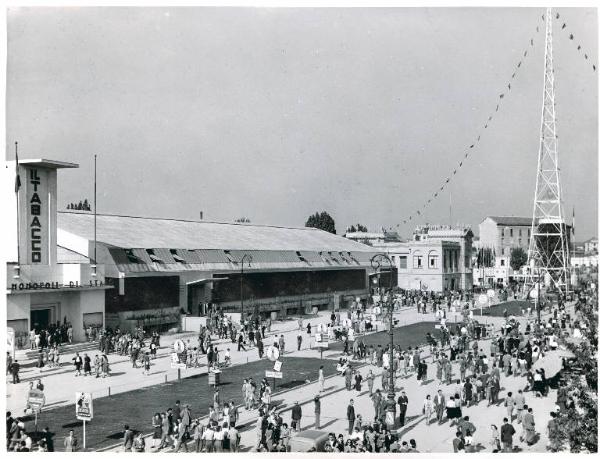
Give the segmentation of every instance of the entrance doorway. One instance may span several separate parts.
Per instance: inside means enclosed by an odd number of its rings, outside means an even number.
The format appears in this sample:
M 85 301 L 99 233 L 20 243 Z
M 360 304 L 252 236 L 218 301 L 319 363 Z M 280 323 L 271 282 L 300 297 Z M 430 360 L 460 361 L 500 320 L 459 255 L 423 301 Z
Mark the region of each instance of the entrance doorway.
M 46 309 L 39 309 L 31 310 L 31 318 L 30 322 L 31 324 L 31 328 L 33 328 L 37 331 L 43 330 L 48 328 L 48 326 L 51 322 L 52 316 L 52 312 L 50 308 Z

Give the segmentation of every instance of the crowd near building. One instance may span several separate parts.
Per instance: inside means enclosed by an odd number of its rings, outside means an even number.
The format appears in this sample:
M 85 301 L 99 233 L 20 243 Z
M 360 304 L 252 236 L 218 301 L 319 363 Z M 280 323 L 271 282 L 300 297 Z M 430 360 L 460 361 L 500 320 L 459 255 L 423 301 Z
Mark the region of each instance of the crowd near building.
M 57 170 L 78 168 L 76 164 L 43 159 L 26 159 L 5 169 L 5 195 L 13 198 L 12 212 L 8 221 L 13 222 L 7 273 L 7 321 L 10 345 L 17 348 L 26 347 L 31 329 L 71 328 L 74 341 L 83 341 L 87 329 L 118 328 L 129 331 L 141 326 L 148 331 L 164 331 L 181 326 L 182 316 L 198 319 L 186 321 L 196 332 L 205 317 L 216 311 L 276 317 L 319 310 L 344 308 L 349 302 L 367 299 L 374 270 L 370 261 L 375 252 L 372 247 L 317 229 L 109 215 L 73 210 L 57 211 Z

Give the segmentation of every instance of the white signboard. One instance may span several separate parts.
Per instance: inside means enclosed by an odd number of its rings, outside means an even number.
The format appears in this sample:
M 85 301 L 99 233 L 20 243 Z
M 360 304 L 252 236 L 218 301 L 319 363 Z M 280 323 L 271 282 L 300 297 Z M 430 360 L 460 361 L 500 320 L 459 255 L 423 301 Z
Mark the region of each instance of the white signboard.
M 92 397 L 91 393 L 83 392 L 76 392 L 76 402 L 75 406 L 76 412 L 76 417 L 78 420 L 91 421 L 93 417 L 93 406 Z
M 184 362 L 182 363 L 179 358 L 179 356 L 177 353 L 173 352 L 172 354 L 171 352 L 171 368 L 186 368 L 186 363 Z
M 276 361 L 275 361 L 273 370 L 276 372 L 281 372 L 282 363 L 284 362 L 278 360 Z
M 495 296 L 495 290 L 491 289 L 488 289 L 487 292 L 487 296 L 490 298 L 494 298 Z
M 482 305 L 483 305 L 487 304 L 488 300 L 488 298 L 486 294 L 480 294 L 478 298 L 478 302 Z
M 282 379 L 282 372 L 265 370 L 265 377 L 267 378 Z

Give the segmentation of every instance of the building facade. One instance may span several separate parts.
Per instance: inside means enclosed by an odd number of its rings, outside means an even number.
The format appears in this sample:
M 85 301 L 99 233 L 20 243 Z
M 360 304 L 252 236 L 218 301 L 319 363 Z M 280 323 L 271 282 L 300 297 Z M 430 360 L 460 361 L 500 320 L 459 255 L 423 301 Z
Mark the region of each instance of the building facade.
M 408 290 L 424 290 L 438 292 L 454 290 L 471 290 L 473 283 L 471 261 L 472 239 L 474 234 L 466 227 L 450 227 L 427 225 L 429 226 L 416 228 L 411 241 L 405 242 L 386 242 L 373 244 L 373 249 L 379 250 L 387 254 L 397 270 L 399 287 Z
M 57 243 L 57 170 L 77 168 L 77 164 L 41 159 L 27 159 L 19 162 L 18 167 L 11 161 L 5 169 L 4 196 L 10 203 L 7 224 L 10 229 L 7 256 L 7 326 L 17 348 L 28 346 L 29 331 L 33 329 L 43 329 L 53 324 L 70 324 L 73 328 L 73 338 L 78 341 L 85 340 L 85 329 L 90 326 L 101 326 L 104 322 L 104 306 L 105 290 L 111 288 L 105 284 L 104 266 L 91 263 L 90 259 L 62 249 Z
M 105 265 L 106 283 L 114 288 L 106 293 L 106 324 L 127 329 L 140 325 L 146 328 L 168 329 L 177 325 L 182 314 L 202 317 L 208 314 L 211 308 L 217 307 L 227 313 L 254 314 L 281 317 L 290 314 L 311 312 L 315 309 L 342 308 L 357 298 L 367 299 L 370 286 L 372 248 L 314 228 L 295 228 L 233 223 L 224 223 L 110 215 L 97 215 L 97 246 L 98 260 Z M 86 257 L 91 247 L 93 236 L 93 215 L 77 212 L 58 212 L 58 240 L 60 245 Z

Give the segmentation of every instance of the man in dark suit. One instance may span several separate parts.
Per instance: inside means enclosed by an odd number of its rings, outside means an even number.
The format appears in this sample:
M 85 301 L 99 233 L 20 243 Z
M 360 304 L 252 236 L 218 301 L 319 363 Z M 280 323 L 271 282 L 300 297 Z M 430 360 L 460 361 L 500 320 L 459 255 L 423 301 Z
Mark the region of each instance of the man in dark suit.
M 405 391 L 402 391 L 401 395 L 398 399 L 398 403 L 400 410 L 399 421 L 400 427 L 403 427 L 405 423 L 405 419 L 407 408 L 408 402 L 408 398 L 406 395 Z
M 355 411 L 353 403 L 353 399 L 351 399 L 347 408 L 348 429 L 349 435 L 353 433 L 354 429 L 355 415 Z
M 181 418 L 181 407 L 180 402 L 181 401 L 177 400 L 174 407 L 172 412 L 173 416 L 173 419 L 175 423 Z
M 124 435 L 124 442 L 123 444 L 125 453 L 126 452 L 131 452 L 132 450 L 133 443 L 134 437 L 133 431 L 130 430 L 129 425 L 124 425 L 125 432 Z
M 292 423 L 294 424 L 294 428 L 297 432 L 301 430 L 301 426 L 302 410 L 297 401 L 296 401 L 292 409 L 291 418 L 292 416 Z

